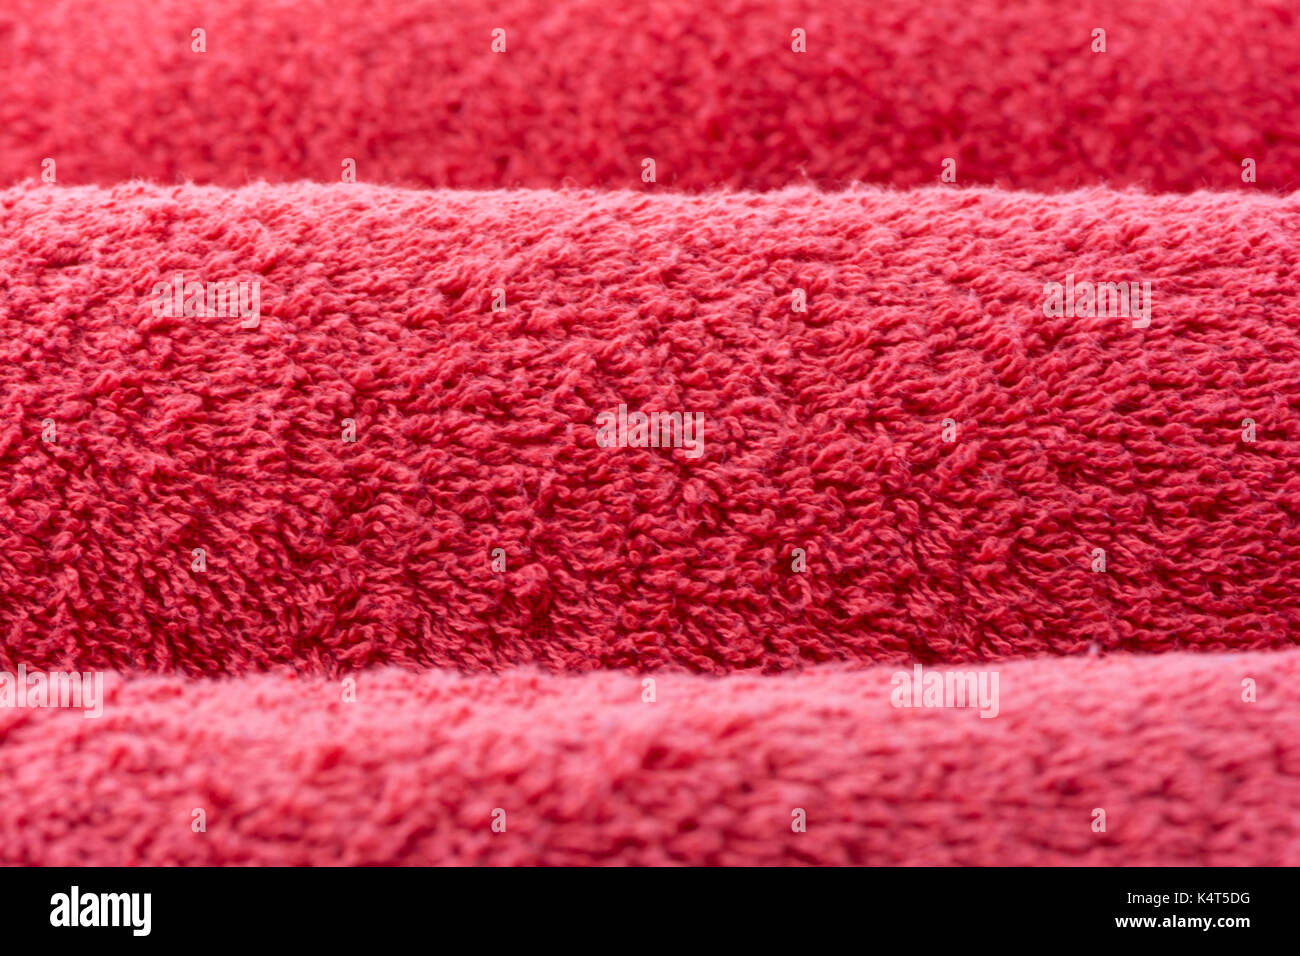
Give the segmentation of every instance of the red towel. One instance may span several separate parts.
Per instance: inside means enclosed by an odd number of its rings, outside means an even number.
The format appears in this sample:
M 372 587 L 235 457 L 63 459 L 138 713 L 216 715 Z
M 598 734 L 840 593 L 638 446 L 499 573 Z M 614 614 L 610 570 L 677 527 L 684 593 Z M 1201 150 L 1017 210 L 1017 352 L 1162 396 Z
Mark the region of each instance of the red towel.
M 0 19 L 0 613 L 0 864 L 1299 864 L 1300 482 L 1300 310 L 1300 40 L 1294 4 L 1269 0 L 1057 2 L 702 0 L 622 3 L 310 0 L 14 0 Z
M 1300 189 L 1300 16 L 1291 0 L 892 0 L 622 0 L 69 0 L 8 0 L 0 21 L 0 183 L 38 175 L 44 158 L 54 158 L 62 183 L 111 183 L 134 177 L 240 185 L 255 179 L 339 181 L 343 160 L 354 159 L 359 181 L 441 187 L 641 186 L 642 160 L 656 159 L 658 188 L 774 188 L 806 181 L 833 189 L 858 180 L 910 187 L 938 182 L 944 159 L 954 159 L 958 182 L 1053 191 L 1104 182 L 1169 191 L 1242 188 L 1242 161 L 1256 161 L 1256 191 Z
M 1000 712 L 987 720 L 974 708 L 893 707 L 895 668 L 812 670 L 796 676 L 657 676 L 651 703 L 639 677 L 627 674 L 458 676 L 377 670 L 359 676 L 351 704 L 340 682 L 266 675 L 216 681 L 146 678 L 110 685 L 102 719 L 65 711 L 0 710 L 0 778 L 7 781 L 0 840 L 6 862 L 60 864 L 557 864 L 1300 865 L 1300 650 L 1275 653 L 1140 656 L 1007 662 L 997 668 Z M 1247 679 L 1257 688 L 1254 703 L 1242 700 Z
M 525 663 L 572 671 L 606 667 L 779 670 L 827 661 L 962 661 L 1087 650 L 1225 649 L 1291 645 L 1300 626 L 1293 584 L 1300 576 L 1297 320 L 1300 316 L 1300 197 L 1144 197 L 1097 190 L 1054 197 L 948 189 L 647 198 L 631 193 L 428 193 L 339 184 L 244 188 L 19 188 L 0 195 L 0 233 L 8 237 L 12 335 L 0 343 L 0 459 L 12 481 L 0 513 L 0 574 L 8 583 L 1 661 L 47 667 L 149 668 L 218 675 L 278 664 L 334 671 L 387 663 L 485 669 Z M 260 283 L 258 327 L 236 316 L 156 317 L 153 287 L 182 280 Z M 1151 317 L 1045 317 L 1046 285 L 1148 279 Z M 619 409 L 703 417 L 696 448 L 598 447 L 598 418 Z M 57 442 L 41 441 L 45 420 L 56 422 Z

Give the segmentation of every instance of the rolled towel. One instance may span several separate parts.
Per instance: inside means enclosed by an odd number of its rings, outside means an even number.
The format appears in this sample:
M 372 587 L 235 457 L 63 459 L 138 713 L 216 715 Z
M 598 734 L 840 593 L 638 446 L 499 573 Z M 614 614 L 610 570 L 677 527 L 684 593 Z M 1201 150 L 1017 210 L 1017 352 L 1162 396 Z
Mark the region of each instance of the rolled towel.
M 111 189 L 23 186 L 0 193 L 0 288 L 9 334 L 0 341 L 0 664 L 226 674 L 281 665 L 336 674 L 384 664 L 490 670 L 522 663 L 571 672 L 606 667 L 781 671 L 824 661 L 969 661 L 1088 651 L 1289 647 L 1300 637 L 1300 486 L 1295 396 L 1300 394 L 1300 197 L 1152 196 L 1096 190 L 1053 196 L 950 189 L 643 196 L 628 192 L 414 192 L 356 184 L 165 188 L 136 184 Z
M 579 185 L 641 188 L 651 159 L 656 189 L 773 188 L 805 182 L 835 189 L 856 180 L 905 186 L 936 184 L 946 172 L 957 182 L 1049 191 L 1105 183 L 1173 192 L 1206 188 L 1284 191 L 1300 188 L 1300 32 L 1295 5 L 1283 0 L 907 0 L 865 4 L 857 0 L 567 0 L 388 0 L 9 0 L 0 20 L 0 186 L 48 172 L 63 184 L 112 183 L 136 177 L 238 186 L 255 179 L 339 181 L 346 168 L 363 182 L 464 188 Z
M 780 676 L 657 675 L 652 686 L 633 674 L 546 675 L 516 672 L 472 677 L 378 669 L 347 684 L 274 674 L 208 681 L 156 676 L 108 683 L 98 719 L 73 710 L 0 708 L 0 778 L 5 780 L 5 812 L 0 815 L 0 863 L 53 865 L 628 864 L 1300 865 L 1300 650 L 1272 653 L 1022 660 L 962 673 L 885 668 L 856 672 L 833 668 Z

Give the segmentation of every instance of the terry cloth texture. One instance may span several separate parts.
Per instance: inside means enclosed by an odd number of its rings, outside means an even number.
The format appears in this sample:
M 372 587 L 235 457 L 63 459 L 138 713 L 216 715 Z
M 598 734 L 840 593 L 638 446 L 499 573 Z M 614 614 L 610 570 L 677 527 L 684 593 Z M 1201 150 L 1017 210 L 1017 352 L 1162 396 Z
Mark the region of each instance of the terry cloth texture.
M 341 703 L 337 682 L 272 675 L 196 682 L 160 677 L 113 682 L 101 719 L 86 719 L 74 711 L 0 710 L 0 779 L 7 781 L 0 844 L 5 862 L 76 865 L 193 864 L 877 864 L 1300 865 L 1300 650 L 1270 653 L 1138 656 L 1010 662 L 1000 668 L 1000 712 L 987 720 L 970 710 L 895 708 L 889 667 L 857 672 L 821 669 L 777 677 L 660 675 L 654 704 L 643 702 L 640 680 L 623 674 L 477 676 L 373 670 L 358 679 L 356 704 Z M 195 807 L 206 808 L 206 833 L 191 832 Z M 1256 681 L 1258 700 L 1242 701 L 1245 679 Z M 489 821 L 502 809 L 505 832 L 493 832 Z M 1098 809 L 1105 812 L 1105 832 L 1093 832 Z M 806 832 L 792 829 L 797 811 L 804 811 Z
M 780 670 L 823 661 L 963 661 L 1087 650 L 1214 650 L 1291 645 L 1300 631 L 1300 475 L 1299 197 L 1150 197 L 1097 190 L 1051 197 L 990 191 L 811 192 L 648 198 L 627 192 L 428 193 L 362 186 L 52 188 L 35 185 L 0 193 L 0 242 L 10 334 L 0 341 L 0 466 L 10 478 L 0 499 L 1 663 L 231 673 L 278 664 L 337 672 L 386 663 L 484 669 L 530 663 L 557 670 L 674 665 L 699 671 Z M 1044 317 L 1044 280 L 1153 277 L 1150 327 L 1126 318 Z M 261 282 L 261 324 L 243 329 L 240 316 L 156 318 L 152 285 L 173 277 Z M 596 417 L 618 407 L 703 414 L 702 448 L 599 448 Z M 807 289 L 807 312 L 791 312 L 792 289 Z M 491 311 L 496 286 L 508 288 L 505 311 Z M 793 548 L 805 549 L 808 572 L 795 574 Z M 45 420 L 57 422 L 57 442 L 41 441 Z M 1242 442 L 1245 418 L 1256 422 L 1257 442 Z M 192 571 L 193 548 L 205 549 L 206 570 Z
M 0 185 L 36 176 L 44 158 L 55 158 L 60 183 L 112 183 L 132 178 L 240 185 L 256 179 L 338 181 L 343 159 L 355 159 L 360 181 L 438 187 L 554 187 L 566 184 L 639 188 L 642 159 L 655 158 L 659 188 L 777 188 L 803 181 L 835 189 L 856 180 L 906 187 L 935 183 L 945 157 L 956 160 L 959 182 L 1053 191 L 1105 182 L 1168 191 L 1241 188 L 1242 160 L 1258 162 L 1256 190 L 1300 189 L 1300 12 L 1291 0 L 1032 0 L 625 0 L 144 0 L 6 0 L 0 23 Z M 492 52 L 495 29 L 504 30 L 505 53 Z M 794 30 L 804 30 L 806 53 L 795 53 Z M 1105 29 L 1105 52 L 1094 52 L 1096 29 Z M 193 50 L 195 29 L 204 29 L 202 54 Z
M 1300 9 L 1287 0 L 10 0 L 0 12 L 0 864 L 1300 864 Z M 602 447 L 601 416 L 680 413 L 682 447 Z M 107 700 L 51 709 L 24 705 L 71 686 L 58 671 L 106 671 Z M 900 699 L 903 680 L 949 667 L 997 691 L 984 708 L 951 669 L 941 698 Z M 1098 311 L 1077 293 L 1142 289 L 1130 312 Z

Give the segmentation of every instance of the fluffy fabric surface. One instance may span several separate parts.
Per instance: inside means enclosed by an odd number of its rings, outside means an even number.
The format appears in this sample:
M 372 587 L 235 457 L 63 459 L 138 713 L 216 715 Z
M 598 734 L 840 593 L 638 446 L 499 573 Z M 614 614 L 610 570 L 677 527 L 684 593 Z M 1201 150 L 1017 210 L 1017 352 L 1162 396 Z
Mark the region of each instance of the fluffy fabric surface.
M 9 478 L 0 502 L 1 662 L 43 667 L 146 668 L 218 675 L 279 664 L 335 671 L 386 663 L 489 669 L 526 662 L 564 671 L 606 667 L 779 670 L 821 661 L 959 661 L 1087 649 L 1246 648 L 1294 644 L 1300 621 L 1293 584 L 1300 576 L 1298 249 L 1298 198 L 1146 197 L 1095 191 L 1052 197 L 972 191 L 784 193 L 647 198 L 631 193 L 426 193 L 358 186 L 159 188 L 136 185 L 114 189 L 21 187 L 0 194 L 0 243 L 10 335 L 0 342 L 0 466 Z M 1095 280 L 1152 277 L 1150 326 L 1122 318 L 1044 317 L 1044 285 L 1072 273 Z M 261 282 L 261 324 L 244 329 L 239 317 L 157 317 L 153 284 L 184 279 Z M 599 448 L 598 415 L 619 407 L 703 415 L 700 448 Z M 794 289 L 807 290 L 807 311 L 792 311 Z
M 640 186 L 642 159 L 656 159 L 658 188 L 776 188 L 802 181 L 837 188 L 855 180 L 909 186 L 938 183 L 944 158 L 956 160 L 957 181 L 1046 191 L 1107 182 L 1174 192 L 1208 188 L 1286 191 L 1300 187 L 1300 22 L 1291 0 L 894 0 L 882 4 L 852 0 L 565 0 L 63 0 L 8 0 L 0 21 L 0 184 L 38 175 L 43 159 L 55 159 L 60 183 L 110 183 L 133 178 L 241 185 L 253 179 L 339 181 L 342 160 L 355 159 L 360 181 L 458 187 Z M 1242 187 L 1242 160 L 1257 161 L 1257 184 Z M 794 30 L 804 30 L 806 53 L 794 53 Z M 496 29 L 504 30 L 504 53 L 491 49 Z M 1105 30 L 1105 52 L 1094 52 L 1096 30 Z M 195 29 L 203 29 L 203 53 L 195 52 Z
M 0 652 L 0 864 L 1300 864 L 1300 476 L 1300 32 L 1291 0 L 822 0 L 391 0 L 11 0 L 0 13 Z M 100 716 L 39 706 L 72 670 L 108 679 Z M 899 699 L 916 666 L 971 673 Z
M 359 678 L 355 703 L 343 703 L 338 682 L 270 675 L 198 683 L 163 677 L 113 682 L 100 720 L 69 711 L 0 710 L 0 779 L 6 780 L 5 813 L 0 816 L 0 862 L 32 864 L 782 864 L 873 864 L 1300 865 L 1300 651 L 1224 655 L 1172 655 L 1012 662 L 999 667 L 1001 711 L 990 720 L 969 709 L 896 709 L 890 668 L 855 673 L 824 669 L 782 677 L 660 676 L 650 704 L 637 677 L 625 674 L 458 676 L 375 671 Z M 1256 682 L 1257 701 L 1242 701 L 1245 679 Z M 193 831 L 201 809 L 206 832 Z M 807 832 L 793 826 L 802 809 Z

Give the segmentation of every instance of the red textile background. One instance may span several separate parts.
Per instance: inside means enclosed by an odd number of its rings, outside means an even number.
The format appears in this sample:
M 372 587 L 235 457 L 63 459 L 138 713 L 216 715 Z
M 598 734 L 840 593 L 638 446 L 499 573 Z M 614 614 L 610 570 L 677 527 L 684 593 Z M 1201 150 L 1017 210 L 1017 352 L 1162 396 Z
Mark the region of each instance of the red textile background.
M 831 189 L 859 181 L 906 187 L 936 183 L 943 158 L 956 159 L 959 182 L 1040 191 L 1106 183 L 1165 191 L 1241 188 L 1241 160 L 1258 162 L 1258 190 L 1300 189 L 1300 12 L 1290 0 L 950 0 L 627 0 L 386 0 L 9 0 L 0 18 L 0 185 L 38 175 L 43 157 L 56 158 L 61 182 L 109 184 L 132 178 L 238 186 L 257 179 L 338 181 L 342 159 L 354 158 L 361 181 L 434 187 L 639 187 L 642 158 L 656 158 L 659 188 L 774 188 L 804 182 Z M 206 30 L 206 53 L 192 53 L 192 30 Z M 505 29 L 506 53 L 492 53 L 492 30 Z M 792 52 L 794 29 L 806 31 L 806 54 Z M 1105 29 L 1106 53 L 1092 53 L 1095 29 Z
M 0 13 L 0 742 L 0 864 L 1300 864 L 1300 604 L 1300 423 L 1300 31 L 1293 2 L 1216 0 L 1057 2 L 705 0 L 436 2 L 432 0 L 13 0 Z M 998 675 L 998 713 L 892 706 L 891 679 L 918 663 Z M 703 451 L 598 447 L 595 416 L 618 407 L 704 415 Z M 1045 285 L 1066 280 L 1151 283 L 1152 321 L 1044 315 Z M 259 283 L 260 319 L 156 315 L 150 290 L 174 278 Z M 103 714 L 12 706 L 4 682 L 16 671 L 108 671 Z

